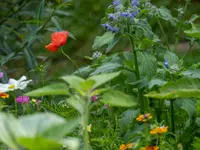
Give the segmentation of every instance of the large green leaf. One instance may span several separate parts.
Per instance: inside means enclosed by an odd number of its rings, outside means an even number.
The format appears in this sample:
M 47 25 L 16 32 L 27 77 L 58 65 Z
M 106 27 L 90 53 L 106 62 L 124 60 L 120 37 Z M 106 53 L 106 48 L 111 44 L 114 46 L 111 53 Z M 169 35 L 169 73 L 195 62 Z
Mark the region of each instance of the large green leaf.
M 174 65 L 178 65 L 179 63 L 179 59 L 177 55 L 176 54 L 169 51 L 165 51 L 164 56 L 164 57 L 168 63 L 169 67 L 173 66 Z
M 175 82 L 169 82 L 164 85 L 160 88 L 160 93 L 152 92 L 146 94 L 147 97 L 159 99 L 167 99 L 184 98 L 192 97 L 196 98 L 200 98 L 200 81 L 199 79 L 187 78 L 183 78 Z
M 18 120 L 11 115 L 2 113 L 0 113 L 0 128 L 1 132 L 0 137 L 0 141 L 1 141 L 7 145 L 12 148 L 17 149 L 19 148 L 20 144 L 24 147 L 30 149 L 46 149 L 57 148 L 61 147 L 60 141 L 64 140 L 63 137 L 73 129 L 79 122 L 79 118 L 75 118 L 67 121 L 63 118 L 62 118 L 57 115 L 49 113 L 40 113 L 33 115 L 29 115 L 22 117 Z M 43 142 L 38 142 L 41 141 Z
M 192 23 L 192 28 L 189 30 L 184 31 L 186 35 L 187 34 L 189 36 L 200 39 L 200 25 L 198 24 L 196 24 Z
M 47 86 L 34 90 L 25 94 L 25 95 L 30 96 L 38 96 L 53 95 L 69 95 L 69 90 L 67 89 L 69 89 L 67 85 L 63 83 L 57 83 L 55 84 L 47 85 Z
M 108 73 L 116 71 L 120 71 L 119 70 L 121 66 L 121 64 L 117 63 L 106 63 L 100 66 L 101 67 L 96 68 L 96 70 L 89 75 L 93 76 L 91 75 L 96 75 L 102 73 Z
M 137 55 L 138 53 L 139 66 L 140 74 L 148 79 L 149 79 L 155 76 L 156 75 L 157 67 L 157 62 L 155 56 L 154 57 L 151 53 L 145 52 L 138 52 Z
M 170 21 L 170 22 L 174 27 L 176 25 L 177 21 L 177 19 L 173 17 L 172 16 L 170 11 L 165 7 L 162 7 L 158 9 L 158 16 L 164 20 L 169 21 Z
M 136 98 L 134 97 L 132 97 L 122 92 L 114 90 L 109 90 L 104 93 L 102 98 L 101 101 L 102 102 L 109 105 L 113 106 L 122 107 L 133 107 L 137 105 L 136 100 Z
M 93 89 L 94 89 L 102 85 L 118 76 L 120 76 L 118 75 L 122 72 L 116 72 L 112 73 L 106 73 L 102 74 L 89 77 L 88 80 L 94 80 L 95 82 L 94 87 L 93 85 Z
M 81 92 L 81 83 L 85 82 L 85 80 L 77 76 L 73 75 L 66 75 L 68 76 L 64 76 L 60 78 L 62 79 L 66 82 L 73 88 L 80 92 Z
M 94 50 L 100 49 L 101 47 L 107 44 L 109 45 L 111 43 L 115 43 L 115 44 L 117 43 L 113 42 L 115 35 L 115 33 L 111 32 L 105 32 L 104 35 L 100 36 L 98 36 L 96 37 L 93 45 L 92 48 Z M 108 51 L 110 48 L 107 50 Z
M 67 99 L 68 104 L 69 104 L 73 107 L 81 114 L 83 114 L 84 110 L 84 104 L 85 106 L 84 101 L 85 100 L 81 99 L 82 98 L 78 95 L 73 95 L 75 96 L 71 96 L 71 97 Z
M 48 139 L 47 139 L 40 137 L 30 138 L 32 137 L 22 137 L 18 139 L 18 142 L 22 145 L 30 150 L 57 150 L 63 146 L 59 143 L 55 141 Z

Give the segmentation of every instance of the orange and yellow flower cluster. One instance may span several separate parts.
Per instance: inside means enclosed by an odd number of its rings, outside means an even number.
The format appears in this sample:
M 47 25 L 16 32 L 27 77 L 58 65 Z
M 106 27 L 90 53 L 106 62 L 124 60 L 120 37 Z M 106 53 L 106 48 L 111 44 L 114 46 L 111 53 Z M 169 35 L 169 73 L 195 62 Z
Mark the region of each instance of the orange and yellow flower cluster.
M 141 150 L 159 150 L 159 147 L 157 146 L 146 146 L 140 149 Z
M 152 117 L 150 113 L 146 113 L 148 114 L 143 114 L 136 118 L 137 121 L 141 122 L 145 122 L 149 121 Z
M 0 98 L 9 98 L 9 95 L 6 93 L 0 93 Z
M 134 144 L 135 143 L 130 143 L 128 144 L 123 144 L 120 146 L 120 150 L 127 150 L 131 148 L 133 148 Z
M 168 131 L 168 126 L 164 127 L 166 126 L 160 126 L 162 127 L 157 127 L 151 130 L 150 133 L 151 134 L 155 135 L 156 134 L 160 134 L 164 133 Z

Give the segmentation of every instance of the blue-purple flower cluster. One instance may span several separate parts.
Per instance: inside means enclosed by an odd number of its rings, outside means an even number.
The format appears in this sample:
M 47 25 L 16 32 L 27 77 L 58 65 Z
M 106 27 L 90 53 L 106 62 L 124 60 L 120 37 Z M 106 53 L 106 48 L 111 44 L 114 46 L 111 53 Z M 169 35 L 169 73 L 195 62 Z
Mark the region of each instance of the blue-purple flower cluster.
M 139 0 L 131 0 L 131 5 L 132 7 L 139 6 Z
M 134 12 L 122 12 L 120 16 L 124 18 L 129 17 L 131 18 L 129 19 L 131 19 L 136 16 L 138 15 L 138 10 Z
M 120 0 L 114 0 L 113 3 L 114 7 L 116 7 L 120 5 Z
M 119 31 L 119 28 L 117 27 L 113 27 L 107 23 L 103 24 L 100 25 L 109 31 L 115 32 L 115 33 Z

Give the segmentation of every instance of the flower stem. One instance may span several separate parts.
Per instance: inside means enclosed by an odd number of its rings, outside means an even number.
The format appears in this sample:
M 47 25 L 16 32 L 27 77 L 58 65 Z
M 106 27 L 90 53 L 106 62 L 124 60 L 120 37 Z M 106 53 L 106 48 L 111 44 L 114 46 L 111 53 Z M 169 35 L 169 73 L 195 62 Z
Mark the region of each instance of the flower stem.
M 135 71 L 136 76 L 136 80 L 139 81 L 140 79 L 140 75 L 138 62 L 137 57 L 137 53 L 134 48 L 134 44 L 133 39 L 130 35 L 129 38 L 131 44 L 132 50 L 134 57 Z M 142 114 L 145 110 L 144 105 L 143 94 L 143 90 L 138 88 L 138 92 L 140 105 L 140 110 Z
M 170 100 L 170 109 L 171 123 L 171 132 L 175 133 L 175 128 L 174 115 L 174 100 Z
M 84 130 L 83 128 L 84 141 L 84 145 L 85 149 L 83 150 L 89 150 L 89 136 L 87 128 L 89 119 L 89 109 L 88 102 L 90 99 L 88 95 L 88 98 L 85 99 L 85 103 L 84 114 L 83 113 L 84 117 L 83 115 L 84 119 L 84 128 L 83 126 Z
M 180 38 L 179 37 L 181 33 L 181 27 L 182 29 L 184 19 L 185 13 L 187 10 L 188 6 L 190 2 L 190 0 L 186 0 L 186 2 L 184 8 L 183 13 L 180 20 L 180 24 L 177 32 L 176 35 L 175 45 L 174 50 L 176 52 L 178 44 Z
M 68 56 L 64 51 L 62 47 L 61 50 L 64 56 L 66 56 L 75 66 L 76 67 L 79 74 L 79 76 L 81 76 L 78 65 L 77 65 L 75 61 Z
M 159 19 L 160 18 L 157 18 L 157 22 L 162 33 L 166 44 L 169 51 L 171 51 L 170 48 L 167 38 L 162 25 Z

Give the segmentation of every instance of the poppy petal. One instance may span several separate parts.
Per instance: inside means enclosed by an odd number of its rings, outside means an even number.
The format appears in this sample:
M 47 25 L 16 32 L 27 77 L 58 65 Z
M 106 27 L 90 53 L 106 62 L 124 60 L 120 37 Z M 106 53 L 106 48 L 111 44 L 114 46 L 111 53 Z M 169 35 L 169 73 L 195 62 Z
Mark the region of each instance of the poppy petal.
M 66 31 L 62 31 L 64 32 L 56 32 L 51 35 L 52 41 L 53 44 L 59 46 L 64 46 L 66 43 L 68 35 L 68 32 Z
M 47 45 L 46 44 L 45 48 L 50 51 L 52 52 L 56 52 L 59 48 L 60 47 L 52 43 L 51 43 Z

